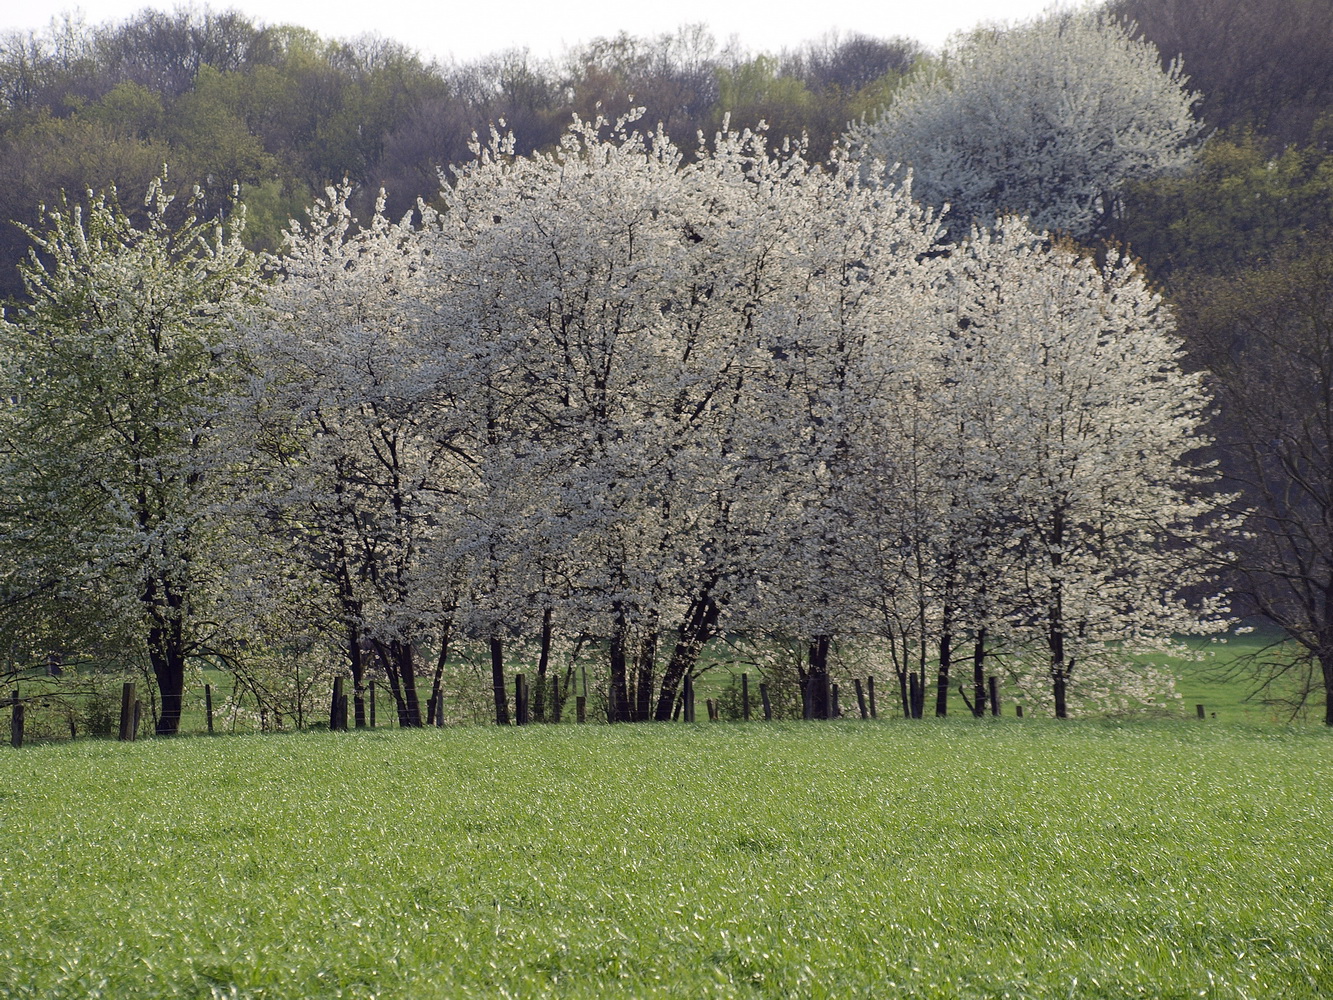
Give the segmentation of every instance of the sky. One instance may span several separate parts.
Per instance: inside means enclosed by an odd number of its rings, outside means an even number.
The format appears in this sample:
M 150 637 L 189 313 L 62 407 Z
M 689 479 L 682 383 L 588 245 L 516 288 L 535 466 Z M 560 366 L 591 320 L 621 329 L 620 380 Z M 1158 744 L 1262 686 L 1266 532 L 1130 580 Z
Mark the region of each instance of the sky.
M 639 36 L 673 32 L 684 24 L 705 23 L 721 44 L 735 36 L 746 50 L 776 52 L 836 31 L 883 37 L 907 36 L 935 50 L 952 34 L 984 22 L 1023 20 L 1047 10 L 1053 0 L 839 0 L 831 5 L 815 0 L 633 0 L 616 4 L 578 0 L 392 0 L 379 4 L 362 0 L 217 0 L 207 5 L 214 10 L 236 9 L 265 24 L 291 23 L 314 30 L 327 38 L 350 38 L 372 33 L 402 42 L 428 58 L 465 62 L 506 49 L 526 48 L 539 58 L 552 57 L 575 44 L 625 31 Z M 150 0 L 13 0 L 0 15 L 0 29 L 42 29 L 56 16 L 79 10 L 90 25 L 123 19 L 147 6 L 173 11 L 178 3 Z

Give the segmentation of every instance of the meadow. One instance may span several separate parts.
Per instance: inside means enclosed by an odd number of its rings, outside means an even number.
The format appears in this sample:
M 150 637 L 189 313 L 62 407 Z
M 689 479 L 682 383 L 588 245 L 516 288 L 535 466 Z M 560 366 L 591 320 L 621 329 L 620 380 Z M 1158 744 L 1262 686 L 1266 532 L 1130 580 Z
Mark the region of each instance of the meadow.
M 387 730 L 39 744 L 0 754 L 0 997 L 360 998 L 555 997 L 1316 998 L 1333 992 L 1333 737 L 1322 728 L 1189 721 L 950 720 Z

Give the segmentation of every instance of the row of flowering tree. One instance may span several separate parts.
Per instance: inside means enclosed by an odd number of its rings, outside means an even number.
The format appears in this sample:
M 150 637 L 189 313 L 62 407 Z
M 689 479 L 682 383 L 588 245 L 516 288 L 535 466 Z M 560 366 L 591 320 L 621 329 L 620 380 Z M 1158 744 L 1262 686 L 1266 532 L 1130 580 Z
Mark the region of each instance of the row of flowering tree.
M 84 641 L 110 623 L 125 645 L 153 656 L 164 704 L 160 732 L 176 730 L 183 658 L 206 651 L 240 664 L 256 650 L 312 637 L 345 657 L 361 720 L 367 678 L 383 676 L 405 726 L 436 717 L 449 650 L 465 640 L 489 651 L 497 722 L 507 722 L 506 675 L 520 649 L 542 680 L 563 644 L 596 649 L 604 667 L 610 720 L 668 719 L 706 644 L 723 634 L 809 647 L 805 671 L 827 672 L 830 648 L 872 641 L 895 666 L 905 702 L 911 676 L 932 673 L 940 712 L 964 655 L 977 691 L 993 656 L 1039 666 L 1022 673 L 1063 715 L 1082 700 L 1147 696 L 1144 674 L 1124 652 L 1209 626 L 1217 607 L 1183 601 L 1205 578 L 1206 477 L 1192 462 L 1205 400 L 1197 378 L 1181 371 L 1168 315 L 1128 260 L 1092 258 L 1010 219 L 950 244 L 938 219 L 877 167 L 843 156 L 812 166 L 799 148 L 767 149 L 762 134 L 725 132 L 687 158 L 663 135 L 598 121 L 575 123 L 556 152 L 522 157 L 498 134 L 408 218 L 353 220 L 339 189 L 311 211 L 262 280 L 230 235 L 193 222 L 171 231 L 151 198 L 147 233 L 132 228 L 113 199 L 55 213 L 26 275 L 31 299 L 3 324 L 5 594 L 32 648 Z M 89 312 L 87 274 L 103 274 L 104 291 L 116 314 Z

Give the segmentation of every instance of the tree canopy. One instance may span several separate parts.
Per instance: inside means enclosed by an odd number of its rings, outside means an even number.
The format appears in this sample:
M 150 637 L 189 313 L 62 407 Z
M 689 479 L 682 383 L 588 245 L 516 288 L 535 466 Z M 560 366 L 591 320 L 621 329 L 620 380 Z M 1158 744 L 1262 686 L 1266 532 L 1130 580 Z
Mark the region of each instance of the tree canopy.
M 238 239 L 243 212 L 226 227 L 188 215 L 178 226 L 166 221 L 171 201 L 162 179 L 151 184 L 143 201 L 144 225 L 136 227 L 113 191 L 62 203 L 47 212 L 45 228 L 32 232 L 36 251 L 22 270 L 30 300 L 0 321 L 0 368 L 5 404 L 0 411 L 7 602 L 16 603 L 54 648 L 88 649 L 90 642 L 148 662 L 162 694 L 157 731 L 175 733 L 180 718 L 186 658 L 225 636 L 217 586 L 231 559 L 222 553 L 214 461 L 209 457 L 217 407 L 231 374 L 220 364 L 222 337 L 253 289 L 254 265 Z
M 1098 234 L 1116 210 L 1121 185 L 1187 167 L 1200 129 L 1190 109 L 1195 101 L 1177 64 L 1162 69 L 1155 46 L 1132 38 L 1126 28 L 1099 11 L 1057 12 L 1014 28 L 980 29 L 957 43 L 933 71 L 919 74 L 900 89 L 878 117 L 851 132 L 864 155 L 911 168 L 916 194 L 935 207 L 949 206 L 956 233 L 975 223 L 989 226 L 1001 214 L 1028 216 L 1035 226 L 1084 238 Z

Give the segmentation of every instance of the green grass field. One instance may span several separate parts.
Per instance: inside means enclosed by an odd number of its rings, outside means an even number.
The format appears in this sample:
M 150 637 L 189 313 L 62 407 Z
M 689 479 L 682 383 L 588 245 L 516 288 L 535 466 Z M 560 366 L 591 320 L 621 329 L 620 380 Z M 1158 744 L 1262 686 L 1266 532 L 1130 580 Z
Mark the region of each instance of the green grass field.
M 935 721 L 493 728 L 274 735 L 38 745 L 0 754 L 0 997 L 633 997 L 1320 998 L 1333 992 L 1333 735 L 1322 728 L 1199 722 Z

